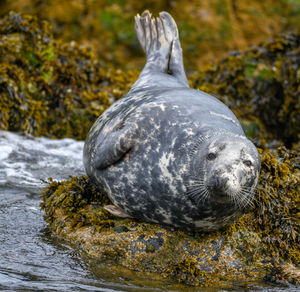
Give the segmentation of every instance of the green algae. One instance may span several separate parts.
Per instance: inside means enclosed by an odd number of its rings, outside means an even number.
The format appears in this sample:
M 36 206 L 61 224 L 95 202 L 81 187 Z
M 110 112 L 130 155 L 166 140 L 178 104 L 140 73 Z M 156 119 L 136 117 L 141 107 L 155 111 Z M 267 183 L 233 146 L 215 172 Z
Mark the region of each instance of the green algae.
M 87 44 L 93 48 L 99 58 L 122 69 L 141 68 L 144 62 L 144 56 L 133 31 L 134 17 L 137 13 L 141 13 L 146 9 L 150 9 L 155 16 L 161 11 L 168 11 L 174 18 L 178 24 L 184 52 L 186 68 L 190 70 L 200 69 L 205 64 L 218 61 L 224 58 L 229 50 L 245 49 L 251 45 L 256 45 L 266 39 L 283 32 L 294 30 L 299 32 L 300 28 L 299 19 L 300 5 L 298 0 L 279 0 L 275 1 L 269 0 L 262 1 L 252 0 L 250 6 L 247 0 L 232 1 L 228 0 L 214 0 L 206 1 L 192 0 L 188 1 L 180 0 L 175 1 L 165 0 L 147 0 L 143 1 L 133 0 L 120 1 L 96 0 L 81 1 L 75 0 L 64 1 L 56 0 L 15 0 L 13 1 L 0 1 L 0 14 L 7 14 L 10 9 L 21 13 L 28 13 L 52 22 L 55 37 L 67 41 L 74 40 L 82 44 Z
M 138 71 L 124 71 L 107 66 L 96 58 L 93 51 L 74 42 L 65 43 L 53 37 L 51 25 L 32 16 L 23 16 L 11 13 L 0 20 L 1 41 L 0 46 L 0 94 L 1 98 L 0 129 L 25 132 L 33 135 L 59 138 L 68 137 L 84 140 L 92 124 L 103 111 L 109 107 L 111 103 L 126 94 L 138 76 Z M 299 35 L 288 33 L 243 52 L 236 52 L 215 65 L 208 66 L 189 77 L 191 86 L 215 95 L 232 109 L 239 119 L 247 135 L 260 147 L 265 148 L 267 143 L 275 139 L 290 148 L 299 141 L 300 123 L 299 67 L 300 59 L 299 47 L 300 41 Z
M 64 43 L 53 38 L 51 25 L 32 16 L 23 16 L 11 13 L 0 20 L 0 93 L 1 101 L 0 128 L 11 131 L 19 131 L 38 136 L 43 136 L 59 138 L 68 137 L 83 140 L 93 123 L 102 112 L 110 106 L 112 101 L 125 94 L 138 76 L 134 71 L 120 76 L 120 72 L 112 68 L 105 68 L 101 61 L 97 60 L 89 48 L 79 46 L 76 42 Z
M 262 152 L 260 181 L 255 202 L 247 214 L 242 217 L 235 223 L 220 231 L 209 233 L 193 233 L 171 227 L 141 222 L 135 220 L 115 218 L 104 210 L 103 206 L 110 203 L 108 198 L 96 190 L 92 182 L 86 177 L 72 178 L 68 181 L 60 182 L 51 182 L 43 191 L 41 207 L 45 212 L 45 218 L 54 233 L 80 244 L 89 255 L 102 261 L 111 261 L 133 270 L 157 273 L 185 284 L 197 286 L 225 286 L 235 281 L 264 280 L 300 284 L 297 268 L 299 264 L 299 198 L 300 190 L 299 165 L 299 150 L 288 150 L 282 146 L 275 150 Z
M 98 207 L 109 203 L 109 199 L 105 196 L 98 192 L 94 184 L 84 176 L 80 177 L 71 177 L 69 181 L 61 182 L 54 181 L 50 178 L 49 182 L 50 182 L 49 186 L 43 191 L 41 208 L 44 209 L 47 215 L 44 219 L 51 225 L 56 224 L 55 220 L 59 209 L 63 211 L 64 216 L 63 220 L 65 225 L 73 229 L 83 226 L 92 226 L 99 231 L 103 227 L 110 227 L 115 224 L 109 219 L 113 217 L 103 209 Z M 61 224 L 58 224 L 59 228 L 61 228 Z
M 190 76 L 191 86 L 215 95 L 230 107 L 242 122 L 250 123 L 260 131 L 252 132 L 248 133 L 255 136 L 259 132 L 260 140 L 255 140 L 260 147 L 266 147 L 261 141 L 263 136 L 270 141 L 276 139 L 280 140 L 288 147 L 292 147 L 293 143 L 298 143 L 300 136 L 300 97 L 299 92 L 300 84 L 299 73 L 300 53 L 299 49 L 300 45 L 300 35 L 286 34 L 244 52 L 236 52 L 219 63 L 204 69 Z
M 0 128 L 13 131 L 21 131 L 35 135 L 60 138 L 65 137 L 84 139 L 89 129 L 98 116 L 114 101 L 123 96 L 138 77 L 137 71 L 125 71 L 108 68 L 95 57 L 92 51 L 73 42 L 63 43 L 53 38 L 51 27 L 48 23 L 31 16 L 22 16 L 12 13 L 2 19 L 0 23 L 1 38 L 0 79 L 1 110 L 0 119 Z M 218 64 L 207 67 L 189 77 L 191 86 L 216 95 L 232 109 L 241 121 L 247 134 L 261 147 L 265 147 L 265 141 L 277 139 L 290 147 L 299 140 L 300 127 L 299 73 L 299 35 L 287 34 L 247 51 L 230 56 Z

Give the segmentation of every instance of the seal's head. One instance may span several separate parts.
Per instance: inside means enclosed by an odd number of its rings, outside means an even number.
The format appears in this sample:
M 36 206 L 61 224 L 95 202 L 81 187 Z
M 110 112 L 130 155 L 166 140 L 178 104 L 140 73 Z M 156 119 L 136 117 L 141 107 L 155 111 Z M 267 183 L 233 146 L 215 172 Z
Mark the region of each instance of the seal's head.
M 202 139 L 201 147 L 198 147 L 193 156 L 193 169 L 194 179 L 188 190 L 198 204 L 205 204 L 209 203 L 213 205 L 242 211 L 252 203 L 258 181 L 260 165 L 260 160 L 258 152 L 253 143 L 243 136 L 226 133 Z

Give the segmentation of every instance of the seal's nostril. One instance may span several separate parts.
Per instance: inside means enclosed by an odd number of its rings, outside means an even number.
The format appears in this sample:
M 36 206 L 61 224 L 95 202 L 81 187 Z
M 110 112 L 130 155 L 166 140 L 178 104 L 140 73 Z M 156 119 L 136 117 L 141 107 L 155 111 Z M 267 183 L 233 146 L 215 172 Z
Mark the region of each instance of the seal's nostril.
M 208 185 L 208 189 L 216 193 L 225 193 L 226 184 L 229 179 L 228 178 L 224 178 L 219 176 L 214 176 L 214 177 L 210 182 Z
M 218 192 L 219 191 L 223 189 L 223 181 L 220 177 L 216 177 L 215 182 L 215 188 Z

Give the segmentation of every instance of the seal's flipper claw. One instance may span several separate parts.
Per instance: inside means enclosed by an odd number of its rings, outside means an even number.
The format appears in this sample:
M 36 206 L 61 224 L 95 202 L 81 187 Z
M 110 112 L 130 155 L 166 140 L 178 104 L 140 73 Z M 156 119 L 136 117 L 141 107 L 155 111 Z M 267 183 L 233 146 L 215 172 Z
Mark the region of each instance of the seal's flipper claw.
M 141 18 L 139 14 L 138 13 L 135 17 L 135 31 L 140 44 L 144 51 L 145 51 L 145 36 L 144 29 L 141 23 Z
M 165 73 L 168 71 L 168 63 L 171 46 L 172 36 L 172 30 L 167 27 L 164 27 L 163 21 L 159 16 L 156 21 L 155 18 L 151 18 L 151 13 L 147 10 L 145 10 L 140 17 L 138 13 L 135 18 L 135 29 L 137 37 L 146 55 L 147 59 L 147 65 L 153 69 Z M 162 13 L 162 17 L 166 18 L 166 16 Z
M 152 27 L 151 13 L 147 10 L 143 12 L 141 16 L 138 13 L 135 17 L 135 28 L 136 34 L 141 46 L 143 49 L 147 57 L 151 46 L 152 40 L 152 35 L 151 31 Z
M 151 19 L 151 30 L 152 40 L 150 49 L 153 50 L 157 49 L 158 43 L 157 44 L 158 35 L 156 23 L 155 19 L 153 19 L 155 18 Z
M 157 29 L 157 40 L 158 44 L 161 44 L 165 42 L 164 28 L 161 20 L 158 16 L 156 19 Z M 159 45 L 158 48 L 160 47 Z
M 168 42 L 172 42 L 174 40 L 178 38 L 178 31 L 177 26 L 174 20 L 170 14 L 166 12 L 160 12 L 159 14 L 160 18 L 162 21 L 164 29 L 165 37 Z
M 148 56 L 151 45 L 152 40 L 151 33 L 151 15 L 147 9 L 142 15 L 142 17 L 141 19 L 144 30 L 145 36 L 145 52 L 147 56 Z
M 124 218 L 133 218 L 124 211 L 120 208 L 115 206 L 116 205 L 109 205 L 102 207 L 107 211 L 113 215 L 117 217 Z
M 171 39 L 172 44 L 171 49 L 168 67 L 168 73 L 175 77 L 183 84 L 188 87 L 189 87 L 184 68 L 183 61 L 182 51 L 179 39 L 179 35 L 176 23 L 175 21 L 169 13 L 165 12 L 160 12 L 160 17 L 162 20 L 164 26 L 165 32 L 166 37 Z
M 182 50 L 179 39 L 177 37 L 177 39 L 173 41 L 172 45 L 171 56 L 169 62 L 169 70 L 172 75 L 185 86 L 189 88 L 189 85 L 184 68 L 182 52 Z

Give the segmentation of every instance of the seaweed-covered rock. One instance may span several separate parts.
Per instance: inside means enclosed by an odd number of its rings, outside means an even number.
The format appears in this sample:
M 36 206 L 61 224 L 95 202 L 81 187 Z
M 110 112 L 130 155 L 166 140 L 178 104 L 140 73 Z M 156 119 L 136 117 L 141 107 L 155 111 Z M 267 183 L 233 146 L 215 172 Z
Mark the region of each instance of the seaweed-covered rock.
M 219 63 L 203 70 L 190 76 L 192 86 L 215 95 L 229 106 L 241 120 L 250 121 L 257 125 L 256 136 L 260 130 L 260 136 L 267 135 L 269 139 L 275 138 L 283 141 L 286 146 L 291 147 L 293 143 L 299 142 L 300 136 L 300 71 L 299 67 L 300 61 L 300 35 L 286 34 L 244 52 L 235 52 Z M 250 128 L 245 125 L 246 131 L 249 135 L 253 127 Z
M 235 282 L 250 280 L 264 280 L 280 283 L 300 284 L 299 263 L 300 256 L 299 227 L 297 220 L 299 209 L 300 180 L 299 175 L 299 150 L 291 151 L 281 147 L 276 150 L 273 154 L 268 151 L 262 153 L 262 167 L 257 199 L 249 212 L 232 225 L 220 231 L 207 234 L 203 233 L 189 233 L 174 228 L 140 222 L 135 220 L 115 218 L 103 209 L 103 205 L 108 204 L 108 199 L 97 191 L 87 177 L 72 178 L 68 181 L 60 182 L 51 182 L 43 191 L 41 207 L 45 212 L 45 219 L 49 224 L 53 232 L 78 244 L 91 256 L 102 261 L 109 260 L 133 270 L 159 273 L 164 277 L 173 278 L 182 283 L 199 286 L 225 286 Z
M 300 31 L 299 13 L 300 9 L 300 4 L 298 0 L 263 0 L 251 0 L 251 6 L 248 0 L 214 0 L 206 1 L 192 0 L 188 1 L 182 0 L 125 0 L 70 0 L 66 1 L 56 0 L 15 0 L 13 1 L 0 1 L 0 15 L 5 14 L 12 9 L 20 13 L 29 13 L 49 21 L 53 24 L 55 36 L 66 41 L 75 40 L 82 44 L 87 44 L 93 47 L 101 59 L 122 68 L 141 68 L 144 62 L 144 55 L 138 44 L 133 28 L 134 23 L 133 18 L 137 13 L 142 13 L 145 9 L 149 9 L 156 15 L 161 11 L 168 11 L 178 23 L 185 57 L 185 63 L 188 70 L 198 69 L 212 61 L 216 62 L 224 58 L 229 50 L 245 49 L 251 45 L 258 44 L 267 38 L 291 30 Z
M 83 140 L 94 121 L 113 101 L 123 96 L 130 88 L 138 76 L 138 71 L 124 71 L 106 66 L 95 57 L 93 51 L 74 42 L 64 43 L 53 38 L 51 27 L 47 22 L 41 21 L 34 17 L 11 13 L 0 20 L 0 94 L 1 98 L 0 129 L 26 132 L 34 135 L 60 138 L 69 137 Z M 261 147 L 265 147 L 264 140 L 278 139 L 288 147 L 299 141 L 300 125 L 300 100 L 299 87 L 300 39 L 299 35 L 287 34 L 242 53 L 236 52 L 216 65 L 206 67 L 201 71 L 190 76 L 191 86 L 216 95 L 232 109 L 241 121 L 248 135 Z
M 106 108 L 110 106 L 111 102 L 124 94 L 135 80 L 138 75 L 134 72 L 129 72 L 121 75 L 119 70 L 105 68 L 102 63 L 95 58 L 92 51 L 73 42 L 69 43 L 63 43 L 53 38 L 50 24 L 31 16 L 21 16 L 15 13 L 11 13 L 0 20 L 0 94 L 1 100 L 0 109 L 0 128 L 5 130 L 26 132 L 38 136 L 44 136 L 60 138 L 65 137 L 70 137 L 83 140 L 94 121 Z

